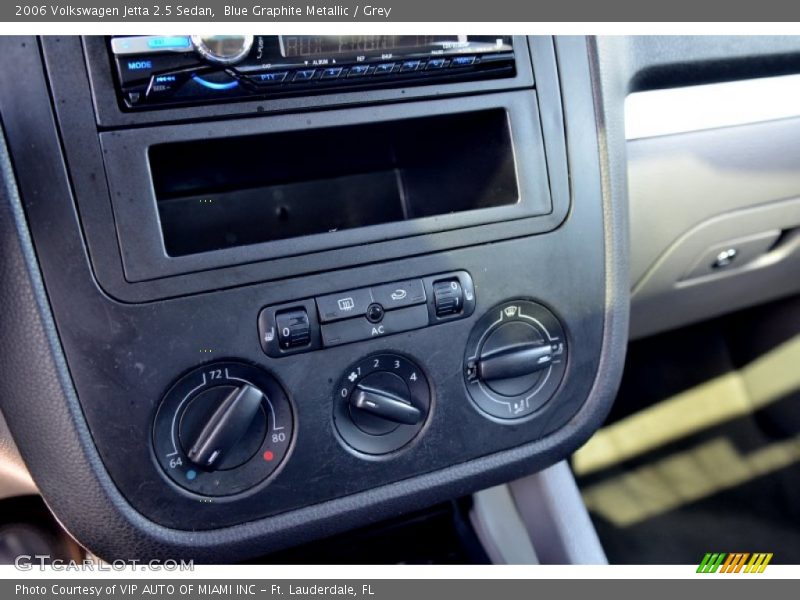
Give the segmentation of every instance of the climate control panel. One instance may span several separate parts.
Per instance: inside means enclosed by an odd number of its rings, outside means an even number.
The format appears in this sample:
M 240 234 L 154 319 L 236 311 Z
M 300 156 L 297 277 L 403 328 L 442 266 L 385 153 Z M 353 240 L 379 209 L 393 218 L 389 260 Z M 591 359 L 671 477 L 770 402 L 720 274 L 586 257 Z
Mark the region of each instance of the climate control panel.
M 228 360 L 200 366 L 182 376 L 164 395 L 153 422 L 153 447 L 156 461 L 167 478 L 181 489 L 206 497 L 234 496 L 264 484 L 286 463 L 295 438 L 296 420 L 292 391 L 300 408 L 309 408 L 307 396 L 295 389 L 286 391 L 276 377 L 284 365 L 291 371 L 291 361 L 272 361 L 268 370 L 242 361 Z M 513 299 L 494 306 L 474 322 L 464 347 L 455 347 L 454 359 L 462 364 L 465 393 L 447 395 L 443 409 L 446 414 L 456 403 L 469 408 L 486 425 L 487 419 L 503 426 L 531 419 L 551 401 L 566 373 L 568 344 L 566 331 L 557 317 L 546 306 L 528 299 Z M 472 315 L 476 307 L 475 289 L 470 275 L 463 270 L 375 285 L 264 308 L 258 318 L 262 348 L 273 358 L 343 344 L 341 332 L 356 331 L 347 341 L 383 337 L 404 329 L 386 326 L 412 316 L 413 330 Z M 395 459 L 408 451 L 421 439 L 434 414 L 437 382 L 427 375 L 433 356 L 411 357 L 405 353 L 388 349 L 363 356 L 339 372 L 338 380 L 328 378 L 327 401 L 315 404 L 317 427 L 323 419 L 341 447 L 362 460 Z M 450 380 L 460 379 L 457 365 Z
M 476 300 L 472 277 L 465 271 L 454 271 L 420 278 L 374 285 L 263 308 L 258 316 L 258 334 L 263 351 L 273 358 L 382 337 L 426 327 L 447 321 L 469 317 L 474 311 Z

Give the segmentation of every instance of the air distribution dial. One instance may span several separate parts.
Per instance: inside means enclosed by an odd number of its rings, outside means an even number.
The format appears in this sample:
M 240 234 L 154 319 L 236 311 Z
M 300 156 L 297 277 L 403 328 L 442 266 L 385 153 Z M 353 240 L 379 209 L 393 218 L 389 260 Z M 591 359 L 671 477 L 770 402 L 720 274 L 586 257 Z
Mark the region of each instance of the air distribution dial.
M 291 445 L 294 427 L 292 405 L 279 383 L 268 373 L 252 365 L 231 361 L 214 363 L 197 368 L 180 378 L 166 394 L 157 412 L 154 424 L 153 441 L 156 459 L 168 478 L 184 489 L 206 496 L 226 496 L 246 491 L 270 477 L 282 463 Z
M 564 375 L 567 355 L 566 336 L 560 323 L 553 313 L 540 304 L 525 300 L 514 300 L 495 307 L 479 320 L 470 336 L 465 357 L 465 378 L 470 396 L 479 409 L 494 418 L 505 420 L 518 420 L 528 417 L 544 405 L 553 395 Z
M 430 411 L 430 393 L 428 381 L 419 366 L 403 356 L 392 354 L 377 354 L 365 358 L 351 366 L 344 375 L 336 389 L 334 400 L 334 422 L 338 433 L 347 446 L 367 455 L 385 455 L 400 449 L 412 440 L 421 430 Z
M 233 64 L 241 60 L 247 56 L 253 44 L 254 36 L 250 35 L 192 35 L 191 39 L 197 53 L 210 62 L 225 65 Z

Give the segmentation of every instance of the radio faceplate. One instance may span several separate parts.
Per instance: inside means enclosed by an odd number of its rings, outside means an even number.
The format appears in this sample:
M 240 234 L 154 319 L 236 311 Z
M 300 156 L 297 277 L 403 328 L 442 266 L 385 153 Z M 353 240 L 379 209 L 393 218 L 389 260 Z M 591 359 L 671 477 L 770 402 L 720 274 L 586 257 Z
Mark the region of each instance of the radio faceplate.
M 172 35 L 168 36 L 125 36 L 109 38 L 109 49 L 116 71 L 116 85 L 121 106 L 126 109 L 145 109 L 168 105 L 191 105 L 248 98 L 306 95 L 350 89 L 367 89 L 515 76 L 515 56 L 512 38 L 508 36 L 402 36 L 380 35 L 356 36 L 204 36 Z

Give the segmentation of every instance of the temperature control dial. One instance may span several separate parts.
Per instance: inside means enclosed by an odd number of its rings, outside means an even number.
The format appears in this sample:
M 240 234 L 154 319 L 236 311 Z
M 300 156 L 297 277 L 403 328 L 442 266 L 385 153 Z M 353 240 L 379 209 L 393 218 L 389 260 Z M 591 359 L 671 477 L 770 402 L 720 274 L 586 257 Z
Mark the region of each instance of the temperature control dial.
M 156 459 L 169 479 L 184 489 L 206 496 L 225 496 L 240 493 L 259 484 L 275 473 L 287 454 L 293 435 L 294 424 L 292 407 L 283 389 L 272 376 L 255 366 L 231 361 L 214 363 L 193 370 L 177 381 L 164 397 L 154 422 L 153 442 Z
M 544 405 L 553 395 L 565 373 L 567 348 L 564 330 L 556 317 L 545 306 L 526 300 L 516 300 L 507 302 L 492 309 L 478 321 L 469 339 L 465 359 L 465 377 L 470 396 L 480 410 L 497 419 L 515 420 L 527 417 Z
M 341 439 L 350 447 L 365 454 L 384 455 L 396 451 L 411 441 L 421 430 L 430 411 L 430 392 L 428 382 L 421 369 L 407 358 L 393 354 L 377 354 L 363 359 L 349 368 L 337 387 L 334 402 L 334 422 Z

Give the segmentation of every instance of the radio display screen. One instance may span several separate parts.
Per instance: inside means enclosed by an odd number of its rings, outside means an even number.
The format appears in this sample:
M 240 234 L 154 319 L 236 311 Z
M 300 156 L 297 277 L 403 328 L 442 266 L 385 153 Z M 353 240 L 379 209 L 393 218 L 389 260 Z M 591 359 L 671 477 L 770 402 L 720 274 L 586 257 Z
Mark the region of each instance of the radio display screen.
M 339 36 L 311 35 L 307 36 L 279 36 L 281 53 L 284 58 L 311 57 L 324 56 L 372 54 L 378 53 L 395 54 L 421 54 L 467 52 L 508 51 L 512 48 L 510 38 L 493 36 L 475 36 L 455 35 L 445 36 L 361 35 Z

